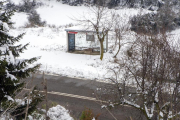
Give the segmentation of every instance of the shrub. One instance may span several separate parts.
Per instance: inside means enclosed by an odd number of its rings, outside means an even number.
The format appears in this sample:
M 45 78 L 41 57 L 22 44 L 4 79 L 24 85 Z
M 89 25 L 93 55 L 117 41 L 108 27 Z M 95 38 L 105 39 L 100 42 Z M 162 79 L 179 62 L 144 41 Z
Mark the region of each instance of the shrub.
M 108 8 L 112 8 L 118 6 L 120 2 L 120 0 L 110 0 L 110 2 L 108 4 Z
M 20 12 L 25 12 L 29 13 L 34 9 L 37 4 L 34 0 L 32 2 L 29 0 L 23 0 L 23 4 L 21 4 L 17 6 L 17 10 Z
M 92 120 L 93 118 L 96 120 L 98 120 L 98 116 L 99 118 L 100 114 L 98 114 L 94 117 L 94 115 L 91 109 L 86 108 L 82 113 L 80 119 L 81 120 Z
M 32 27 L 41 26 L 39 27 L 46 25 L 46 21 L 41 21 L 41 19 L 38 13 L 34 10 L 34 11 L 31 12 L 28 18 L 29 24 L 26 25 L 26 27 L 30 26 L 28 27 Z
M 72 6 L 75 6 L 83 4 L 83 0 L 62 0 L 63 5 L 64 4 L 68 4 Z M 55 1 L 59 1 L 61 0 L 57 0 Z
M 180 26 L 180 17 L 171 10 L 167 8 L 163 7 L 156 13 L 156 12 L 149 13 L 141 16 L 141 15 L 134 16 L 130 21 L 131 25 L 131 30 L 132 30 L 138 33 L 152 33 L 154 34 L 165 31 L 171 31 L 175 29 L 179 26 Z
M 13 3 L 8 2 L 6 5 L 6 9 L 11 10 L 15 10 L 16 8 L 15 4 Z
M 143 16 L 139 15 L 133 17 L 133 19 L 132 17 L 130 21 L 131 25 L 131 30 L 132 30 L 138 33 L 143 33 L 141 32 L 145 33 L 152 32 L 157 33 L 158 29 L 157 28 L 157 23 L 155 22 L 155 18 L 156 14 L 152 13 L 148 13 L 150 14 L 142 15 Z

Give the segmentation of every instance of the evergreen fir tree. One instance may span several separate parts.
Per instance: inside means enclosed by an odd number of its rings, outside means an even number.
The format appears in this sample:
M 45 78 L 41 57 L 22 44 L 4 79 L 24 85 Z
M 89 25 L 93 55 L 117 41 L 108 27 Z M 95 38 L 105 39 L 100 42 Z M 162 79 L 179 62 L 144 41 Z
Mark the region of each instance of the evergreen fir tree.
M 15 11 L 6 9 L 5 4 L 7 3 L 3 2 L 0 2 L 0 112 L 1 110 L 0 115 L 1 116 L 2 111 L 6 109 L 8 107 L 8 103 L 13 102 L 16 95 L 16 94 L 22 90 L 25 83 L 20 81 L 25 78 L 26 78 L 31 75 L 30 74 L 34 72 L 39 68 L 40 64 L 35 65 L 31 65 L 40 58 L 36 57 L 29 59 L 22 59 L 18 58 L 23 51 L 25 50 L 28 45 L 29 44 L 23 45 L 15 45 L 23 36 L 25 34 L 21 34 L 16 37 L 10 35 L 9 32 L 9 26 L 13 24 L 10 20 L 11 17 Z M 40 101 L 41 96 L 36 92 L 34 96 L 34 98 L 31 103 L 32 107 L 30 108 L 35 108 L 36 104 Z

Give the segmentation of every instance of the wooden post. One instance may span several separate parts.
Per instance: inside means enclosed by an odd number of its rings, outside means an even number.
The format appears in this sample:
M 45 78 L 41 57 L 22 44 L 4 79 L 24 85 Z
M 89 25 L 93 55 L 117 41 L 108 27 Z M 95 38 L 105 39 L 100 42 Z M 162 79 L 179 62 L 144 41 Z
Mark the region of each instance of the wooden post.
M 68 35 L 68 31 L 66 31 L 66 37 L 67 49 L 67 53 L 69 50 L 69 43 L 68 38 L 69 40 Z
M 45 116 L 46 120 L 49 120 L 48 115 L 47 117 L 48 105 L 47 91 L 47 80 L 45 79 L 45 75 L 43 71 L 43 82 L 45 95 L 46 108 L 46 112 Z

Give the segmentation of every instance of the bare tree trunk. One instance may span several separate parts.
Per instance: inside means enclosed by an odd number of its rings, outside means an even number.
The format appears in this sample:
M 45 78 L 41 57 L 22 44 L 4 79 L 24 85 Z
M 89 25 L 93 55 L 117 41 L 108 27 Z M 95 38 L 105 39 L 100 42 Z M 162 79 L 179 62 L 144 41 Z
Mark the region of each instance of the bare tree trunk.
M 27 119 L 28 112 L 29 106 L 30 102 L 29 104 L 30 100 L 29 102 L 31 96 L 30 95 L 33 90 L 35 86 L 33 85 L 34 75 L 34 73 L 31 80 L 31 86 L 32 86 L 30 90 L 29 91 L 28 99 L 27 104 L 25 118 L 25 120 Z M 27 86 L 26 85 L 26 87 L 27 87 Z
M 117 52 L 115 56 L 114 57 L 115 59 L 120 51 L 121 48 L 120 39 L 118 44 L 120 45 L 118 45 L 119 47 Z
M 100 43 L 100 58 L 102 61 L 103 57 L 104 48 L 103 45 L 103 40 L 101 40 Z
M 30 95 L 34 88 L 34 85 L 29 91 L 29 93 L 28 97 L 26 110 L 25 119 L 26 120 L 27 118 L 29 106 L 29 101 L 30 103 L 29 99 L 30 101 Z

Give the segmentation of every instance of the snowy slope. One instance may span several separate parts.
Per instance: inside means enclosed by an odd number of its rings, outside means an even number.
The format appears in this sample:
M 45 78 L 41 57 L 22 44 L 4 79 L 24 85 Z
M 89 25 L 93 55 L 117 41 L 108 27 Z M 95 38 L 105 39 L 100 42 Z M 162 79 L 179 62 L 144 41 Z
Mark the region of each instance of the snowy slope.
M 28 22 L 28 18 L 27 20 L 28 15 L 25 13 L 20 12 L 22 13 L 17 13 L 17 12 L 13 14 L 15 15 L 11 17 L 13 18 L 11 18 L 15 24 L 13 26 L 16 28 L 22 27 Z
M 93 79 L 103 79 L 106 77 L 110 77 L 113 75 L 108 73 L 109 68 L 116 66 L 111 63 L 113 54 L 105 53 L 104 58 L 101 62 L 99 56 L 76 54 L 66 53 L 66 34 L 63 26 L 72 23 L 76 23 L 70 17 L 76 16 L 80 16 L 84 14 L 89 12 L 89 8 L 85 6 L 71 6 L 65 5 L 60 3 L 55 0 L 47 1 L 49 0 L 41 0 L 45 5 L 38 8 L 37 7 L 37 11 L 40 15 L 41 19 L 46 21 L 50 25 L 55 25 L 52 27 L 48 27 L 30 28 L 22 28 L 27 21 L 27 15 L 24 13 L 17 13 L 13 16 L 12 20 L 16 23 L 14 29 L 10 31 L 13 35 L 17 35 L 21 33 L 26 32 L 26 36 L 19 42 L 23 44 L 30 43 L 27 51 L 20 56 L 23 58 L 28 58 L 36 56 L 41 56 L 41 58 L 38 62 L 42 64 L 40 71 L 44 71 L 48 73 L 66 75 L 72 77 L 77 77 Z M 130 9 L 124 8 L 126 9 L 122 9 L 115 11 L 123 17 L 123 22 L 124 24 L 128 22 L 129 17 L 138 14 L 143 14 L 149 12 L 144 10 L 138 9 Z M 129 40 L 133 40 L 133 34 L 128 34 L 123 38 Z M 178 29 L 175 33 L 176 35 L 180 33 Z M 123 57 L 123 51 L 121 54 Z M 125 53 L 125 48 L 124 51 Z

